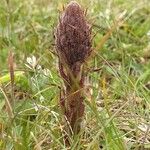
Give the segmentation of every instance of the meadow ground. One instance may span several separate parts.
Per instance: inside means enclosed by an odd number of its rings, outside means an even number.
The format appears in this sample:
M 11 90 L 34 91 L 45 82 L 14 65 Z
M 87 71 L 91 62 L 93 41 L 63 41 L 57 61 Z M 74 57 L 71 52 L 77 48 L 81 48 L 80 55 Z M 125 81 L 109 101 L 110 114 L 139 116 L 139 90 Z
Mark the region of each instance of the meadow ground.
M 101 149 L 108 150 L 150 150 L 150 0 L 77 0 L 87 11 L 87 17 L 93 28 L 93 53 L 87 64 L 88 77 L 86 84 L 86 97 L 85 101 L 86 109 L 82 129 L 80 135 L 74 137 L 70 137 L 71 145 L 71 150 L 97 150 Z M 58 60 L 55 54 L 54 31 L 58 21 L 59 12 L 63 10 L 63 4 L 65 7 L 67 0 L 0 0 L 0 150 L 60 150 L 66 149 L 63 138 L 62 125 L 62 115 L 59 108 L 59 98 L 60 88 L 63 84 L 58 72 Z M 10 80 L 9 73 L 13 76 L 12 64 L 14 64 L 14 72 L 15 78 L 14 82 Z M 11 55 L 15 56 L 13 61 Z

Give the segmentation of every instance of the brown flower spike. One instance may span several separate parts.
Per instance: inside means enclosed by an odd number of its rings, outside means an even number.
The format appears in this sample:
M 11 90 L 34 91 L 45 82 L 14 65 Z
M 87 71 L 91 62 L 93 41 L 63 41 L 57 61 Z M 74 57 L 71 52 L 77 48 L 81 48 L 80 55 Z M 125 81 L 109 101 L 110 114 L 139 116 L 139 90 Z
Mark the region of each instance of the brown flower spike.
M 91 53 L 92 49 L 91 48 L 91 27 L 86 20 L 84 12 L 81 7 L 77 2 L 73 1 L 71 1 L 67 6 L 66 8 L 60 17 L 59 23 L 57 27 L 55 35 L 56 35 L 56 47 L 57 53 L 59 57 L 59 68 L 60 74 L 64 81 L 65 85 L 63 95 L 61 95 L 60 101 L 61 107 L 64 113 L 65 117 L 69 123 L 74 133 L 78 133 L 80 129 L 80 124 L 82 120 L 82 118 L 84 114 L 84 102 L 83 104 L 84 98 L 83 94 L 84 82 L 84 70 L 83 66 L 86 59 L 88 58 Z

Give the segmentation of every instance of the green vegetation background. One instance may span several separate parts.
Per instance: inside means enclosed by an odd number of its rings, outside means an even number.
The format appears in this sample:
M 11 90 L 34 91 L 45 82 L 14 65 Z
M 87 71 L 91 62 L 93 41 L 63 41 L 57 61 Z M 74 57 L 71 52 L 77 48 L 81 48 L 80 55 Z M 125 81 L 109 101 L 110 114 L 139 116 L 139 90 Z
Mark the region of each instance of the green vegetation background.
M 101 149 L 112 150 L 128 150 L 133 149 L 137 150 L 150 149 L 150 78 L 150 0 L 77 0 L 87 11 L 87 17 L 89 21 L 93 26 L 93 46 L 94 52 L 88 64 L 88 74 L 86 86 L 86 101 L 85 99 L 86 110 L 81 135 L 74 137 L 70 137 L 71 145 L 71 150 L 97 150 Z M 60 87 L 64 85 L 58 73 L 57 58 L 55 54 L 54 31 L 58 21 L 59 12 L 61 12 L 68 1 L 64 0 L 0 0 L 0 149 L 5 150 L 29 150 L 33 149 L 38 150 L 59 150 L 66 149 L 64 142 L 61 122 L 62 116 L 59 107 L 59 99 Z M 8 60 L 10 51 L 12 51 L 14 56 L 15 76 L 14 90 L 11 86 L 9 74 Z M 120 27 L 116 24 L 116 28 L 108 39 L 104 43 L 101 48 L 95 49 L 114 24 L 119 17 L 122 17 L 123 23 Z M 12 119 L 8 108 L 7 99 L 10 104 L 14 118 Z

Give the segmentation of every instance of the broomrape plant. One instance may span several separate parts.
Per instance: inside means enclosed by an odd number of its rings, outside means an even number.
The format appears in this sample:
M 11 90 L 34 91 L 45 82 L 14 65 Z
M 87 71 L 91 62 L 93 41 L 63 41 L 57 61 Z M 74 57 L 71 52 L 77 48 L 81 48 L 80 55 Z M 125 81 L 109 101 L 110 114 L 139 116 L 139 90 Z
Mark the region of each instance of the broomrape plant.
M 68 131 L 70 126 L 73 133 L 79 133 L 81 124 L 84 113 L 84 97 L 83 93 L 84 89 L 85 77 L 84 68 L 85 62 L 90 55 L 92 51 L 91 45 L 91 27 L 86 20 L 84 11 L 78 3 L 74 1 L 71 1 L 67 6 L 64 11 L 61 15 L 57 27 L 55 35 L 56 37 L 56 49 L 59 59 L 59 71 L 62 78 L 64 82 L 65 88 L 63 88 L 60 100 L 61 109 L 65 116 L 66 120 L 69 124 L 69 125 L 67 129 Z

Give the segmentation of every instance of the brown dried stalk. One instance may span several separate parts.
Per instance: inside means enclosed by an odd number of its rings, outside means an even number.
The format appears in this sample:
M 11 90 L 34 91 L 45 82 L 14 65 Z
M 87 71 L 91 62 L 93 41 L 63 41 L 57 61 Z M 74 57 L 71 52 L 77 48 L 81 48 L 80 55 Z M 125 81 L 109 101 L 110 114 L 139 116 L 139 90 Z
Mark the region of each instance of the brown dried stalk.
M 78 133 L 80 129 L 80 125 L 84 114 L 84 107 L 85 107 L 83 102 L 84 100 L 83 92 L 84 84 L 84 69 L 83 65 L 85 61 L 90 55 L 92 50 L 91 47 L 91 27 L 86 20 L 84 12 L 81 7 L 77 2 L 73 1 L 71 1 L 67 6 L 66 8 L 62 14 L 59 20 L 59 23 L 57 27 L 55 35 L 56 35 L 56 47 L 57 53 L 59 57 L 59 68 L 60 74 L 64 81 L 65 87 L 63 90 L 64 91 L 60 98 L 61 107 L 67 120 L 69 123 L 74 133 Z

